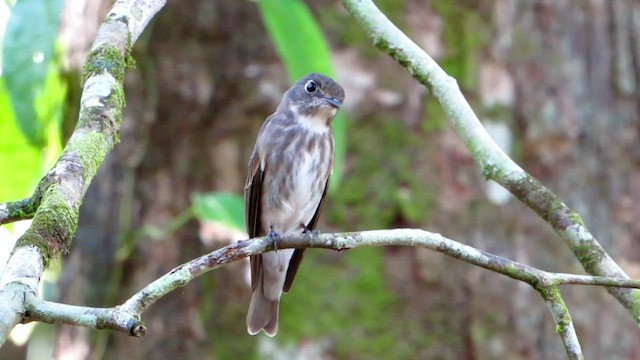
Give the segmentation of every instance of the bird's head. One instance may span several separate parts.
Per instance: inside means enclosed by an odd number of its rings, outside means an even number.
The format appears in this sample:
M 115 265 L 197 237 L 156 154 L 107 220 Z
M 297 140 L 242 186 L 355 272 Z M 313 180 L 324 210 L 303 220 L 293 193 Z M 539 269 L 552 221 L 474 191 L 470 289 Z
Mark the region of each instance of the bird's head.
M 309 118 L 322 119 L 329 125 L 338 110 L 342 105 L 345 96 L 343 88 L 332 79 L 322 74 L 313 73 L 303 77 L 299 80 L 284 94 L 282 104 L 288 107 L 301 116 Z

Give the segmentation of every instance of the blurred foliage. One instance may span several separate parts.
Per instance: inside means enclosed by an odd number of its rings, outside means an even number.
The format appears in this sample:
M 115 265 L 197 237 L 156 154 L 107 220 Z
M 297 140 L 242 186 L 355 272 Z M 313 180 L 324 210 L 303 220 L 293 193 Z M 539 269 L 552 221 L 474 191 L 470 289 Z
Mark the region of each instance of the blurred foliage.
M 242 197 L 234 193 L 212 192 L 211 193 L 201 194 L 196 193 L 192 195 L 192 202 L 195 215 L 202 221 L 211 221 L 219 223 L 224 226 L 233 229 L 244 231 L 244 206 Z
M 360 126 L 356 123 L 353 124 L 354 129 L 351 133 L 348 152 L 360 160 L 353 164 L 350 174 L 340 187 L 340 196 L 334 198 L 328 207 L 327 214 L 332 222 L 343 228 L 350 224 L 358 224 L 359 229 L 380 229 L 394 226 L 394 221 L 399 219 L 413 223 L 422 223 L 428 216 L 428 212 L 437 196 L 424 186 L 424 180 L 414 171 L 415 153 L 418 149 L 419 135 L 412 132 L 401 123 L 393 119 L 382 117 L 367 118 L 367 126 Z
M 424 120 L 421 124 L 421 127 L 424 132 L 433 132 L 440 131 L 446 128 L 448 124 L 447 116 L 444 110 L 435 98 L 436 97 L 428 96 L 424 101 L 425 113 Z
M 61 50 L 56 44 L 63 0 L 17 0 L 12 8 L 0 6 L 0 12 L 10 11 L 6 29 L 0 40 L 2 44 L 2 63 L 0 69 L 0 179 L 0 202 L 22 199 L 31 196 L 38 182 L 56 161 L 62 149 L 60 128 L 67 86 L 61 76 L 60 61 Z M 29 354 L 50 349 L 52 327 L 38 327 L 34 330 L 33 325 L 11 334 L 13 341 L 22 336 L 22 341 L 29 339 Z M 56 283 L 61 270 L 60 263 L 54 260 L 51 267 L 44 272 L 41 284 L 42 295 L 45 299 L 57 300 Z M 2 227 L 8 231 L 0 241 L 7 242 L 9 238 L 16 238 L 28 228 L 23 224 L 15 223 Z
M 0 202 L 12 200 L 29 196 L 34 189 L 38 179 L 36 175 L 41 173 L 42 163 L 41 153 L 39 147 L 32 145 L 17 125 L 10 102 L 8 92 L 4 86 L 4 82 L 0 80 L 0 172 L 5 175 L 0 176 Z
M 281 309 L 281 328 L 287 330 L 281 332 L 282 341 L 298 343 L 310 338 L 327 338 L 334 345 L 339 358 L 385 358 L 380 355 L 387 355 L 395 359 L 398 349 L 384 339 L 393 339 L 395 334 L 386 331 L 389 325 L 387 321 L 398 308 L 398 303 L 383 279 L 382 248 L 365 248 L 346 252 L 343 261 L 331 263 L 325 259 L 327 255 L 311 249 L 305 259 L 305 264 L 300 268 L 297 280 L 290 293 L 283 297 Z M 385 314 L 384 318 L 375 314 Z
M 237 288 L 237 284 L 230 284 L 235 278 L 231 276 L 202 276 L 200 280 L 203 291 L 208 297 L 199 303 L 199 317 L 208 323 L 210 345 L 211 351 L 210 356 L 215 359 L 250 359 L 257 358 L 256 345 L 258 337 L 252 337 L 247 334 L 244 322 L 249 304 L 248 291 L 242 294 L 235 293 L 230 296 L 227 290 Z M 240 262 L 230 266 L 230 271 L 239 271 Z
M 320 72 L 332 77 L 333 73 L 329 47 L 319 26 L 313 15 L 304 3 L 298 0 L 264 0 L 257 3 L 264 23 L 269 35 L 286 67 L 290 80 L 294 81 L 310 72 Z
M 19 0 L 13 5 L 2 43 L 3 54 L 2 75 L 0 83 L 0 173 L 11 175 L 0 177 L 0 201 L 7 201 L 27 197 L 31 194 L 40 178 L 50 168 L 61 152 L 60 135 L 60 125 L 66 91 L 66 85 L 60 75 L 59 49 L 56 49 L 55 41 L 58 31 L 62 1 Z
M 341 6 L 336 7 L 322 6 L 326 4 L 320 3 L 310 2 L 310 5 L 315 5 L 315 9 L 321 22 L 327 30 L 328 35 L 336 41 L 344 44 L 353 49 L 357 49 L 358 53 L 368 58 L 383 57 L 387 56 L 378 50 L 375 46 L 371 46 L 371 41 L 360 25 L 352 19 L 348 12 L 344 11 Z M 406 21 L 404 15 L 406 11 L 407 3 L 405 0 L 384 0 L 380 1 L 376 1 L 376 6 L 399 28 L 404 29 Z
M 451 76 L 457 80 L 462 89 L 475 89 L 478 76 L 478 67 L 479 62 L 476 56 L 481 48 L 488 42 L 488 35 L 490 31 L 491 22 L 486 19 L 482 19 L 477 11 L 470 11 L 469 7 L 475 6 L 466 1 L 434 0 L 432 4 L 433 8 L 444 20 L 443 39 L 446 45 L 447 52 L 443 58 L 438 60 L 441 67 Z
M 334 77 L 330 50 L 323 33 L 315 18 L 303 1 L 299 0 L 262 0 L 257 3 L 265 26 L 286 68 L 291 82 L 295 81 L 306 74 L 313 72 L 322 73 L 330 77 Z M 346 119 L 343 111 L 339 111 L 333 122 L 333 128 L 335 139 L 335 156 L 334 169 L 330 186 L 332 192 L 341 181 L 345 155 L 346 129 Z
M 10 94 L 12 105 L 17 115 L 16 119 L 20 128 L 31 143 L 43 147 L 46 143 L 46 130 L 51 122 L 59 122 L 59 112 L 55 105 L 60 103 L 51 91 L 52 69 L 50 65 L 55 63 L 54 55 L 55 47 L 55 42 L 60 24 L 60 17 L 63 0 L 42 1 L 38 0 L 18 0 L 12 8 L 3 43 L 3 71 L 6 87 Z

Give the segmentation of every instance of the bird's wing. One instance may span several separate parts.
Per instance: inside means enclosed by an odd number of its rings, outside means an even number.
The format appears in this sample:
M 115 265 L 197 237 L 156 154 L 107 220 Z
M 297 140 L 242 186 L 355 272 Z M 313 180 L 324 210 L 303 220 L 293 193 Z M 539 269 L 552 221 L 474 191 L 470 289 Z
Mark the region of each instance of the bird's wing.
M 288 292 L 291 287 L 304 256 L 305 249 L 296 249 L 293 254 L 289 264 L 283 289 L 284 292 Z M 314 214 L 311 220 L 307 225 L 307 230 L 314 230 L 318 220 L 322 207 L 325 196 L 329 187 L 329 178 L 328 176 L 322 196 Z
M 262 190 L 263 176 L 265 169 L 261 167 L 261 161 L 258 151 L 254 151 L 249 163 L 249 171 L 244 191 L 245 199 L 245 221 L 246 229 L 250 239 L 258 236 L 261 229 L 260 216 L 261 211 L 260 206 L 260 199 Z M 250 256 L 252 285 L 252 290 L 255 290 L 259 272 L 261 268 L 261 256 Z

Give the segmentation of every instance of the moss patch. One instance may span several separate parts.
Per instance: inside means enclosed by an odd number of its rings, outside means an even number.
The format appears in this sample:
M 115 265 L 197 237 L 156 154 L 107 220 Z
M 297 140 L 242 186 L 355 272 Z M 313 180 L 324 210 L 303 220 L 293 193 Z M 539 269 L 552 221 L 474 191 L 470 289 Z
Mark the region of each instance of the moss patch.
M 127 62 L 126 58 L 116 47 L 109 45 L 103 45 L 94 50 L 89 54 L 83 70 L 83 83 L 91 76 L 101 73 L 106 71 L 113 75 L 116 80 L 120 83 L 123 83 L 125 71 L 127 67 Z
M 580 218 L 563 203 L 557 196 L 544 186 L 537 180 L 526 173 L 522 178 L 516 181 L 507 181 L 504 185 L 506 189 L 532 209 L 553 227 L 555 231 L 560 232 L 564 231 L 573 224 L 572 221 Z M 483 169 L 483 173 L 486 175 L 488 170 Z
M 67 152 L 76 154 L 85 170 L 84 174 L 86 179 L 90 179 L 94 177 L 106 154 L 110 149 L 105 140 L 105 135 L 96 131 L 95 131 L 84 134 L 68 144 Z
M 588 273 L 596 273 L 598 269 L 598 265 L 601 263 L 602 259 L 606 254 L 603 249 L 598 246 L 594 246 L 594 243 L 591 241 L 584 241 L 584 244 L 581 243 L 580 245 L 573 248 L 574 253 L 576 257 Z
M 46 192 L 45 196 L 38 210 L 31 226 L 28 230 L 18 241 L 14 249 L 23 246 L 33 245 L 39 248 L 44 257 L 44 263 L 46 267 L 51 259 L 60 252 L 66 252 L 70 246 L 73 234 L 76 232 L 77 228 L 79 205 L 74 207 L 70 207 L 67 202 L 67 197 L 63 193 L 63 189 L 58 186 L 51 186 Z

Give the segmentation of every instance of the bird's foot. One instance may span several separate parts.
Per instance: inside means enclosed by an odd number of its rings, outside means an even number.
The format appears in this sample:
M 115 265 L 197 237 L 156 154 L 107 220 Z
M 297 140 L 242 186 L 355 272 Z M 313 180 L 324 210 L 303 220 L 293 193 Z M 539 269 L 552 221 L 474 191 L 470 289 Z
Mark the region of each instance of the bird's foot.
M 271 243 L 272 247 L 274 250 L 278 250 L 277 243 L 281 238 L 281 235 L 277 232 L 272 229 L 271 229 L 268 234 L 267 237 L 268 239 Z
M 319 230 L 312 230 L 304 226 L 304 229 L 303 234 L 309 235 L 313 241 L 317 240 L 318 237 L 320 233 Z

